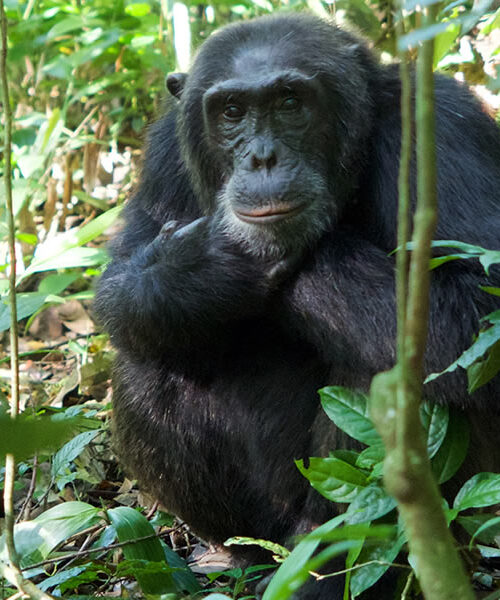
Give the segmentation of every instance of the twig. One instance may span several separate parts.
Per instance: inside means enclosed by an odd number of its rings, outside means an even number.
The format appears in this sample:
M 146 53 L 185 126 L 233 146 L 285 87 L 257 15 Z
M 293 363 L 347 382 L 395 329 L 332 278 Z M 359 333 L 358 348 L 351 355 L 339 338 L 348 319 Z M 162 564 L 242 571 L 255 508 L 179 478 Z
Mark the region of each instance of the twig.
M 407 580 L 404 588 L 401 595 L 401 600 L 407 600 L 409 592 L 410 592 L 414 577 L 414 573 L 412 570 Z
M 331 573 L 324 574 L 320 574 L 315 572 L 309 572 L 318 582 L 324 579 L 332 578 L 337 576 L 344 575 L 348 573 L 356 571 L 367 566 L 373 565 L 388 566 L 392 568 L 398 568 L 408 570 L 412 568 L 408 565 L 394 563 L 381 560 L 373 560 L 357 564 L 345 569 Z
M 9 276 L 9 296 L 11 315 L 10 344 L 11 374 L 11 392 L 10 415 L 14 420 L 17 416 L 19 408 L 19 376 L 18 335 L 16 293 L 16 263 L 15 240 L 15 228 L 13 212 L 12 179 L 12 152 L 11 148 L 12 138 L 12 114 L 10 105 L 9 88 L 7 73 L 7 23 L 3 0 L 0 0 L 0 21 L 2 45 L 0 57 L 0 75 L 3 92 L 3 103 L 5 128 L 4 141 L 4 179 L 7 213 L 10 269 Z M 9 559 L 13 566 L 18 565 L 13 534 L 14 521 L 13 506 L 13 495 L 15 472 L 15 462 L 12 453 L 6 456 L 4 494 L 5 516 L 5 536 Z
M 146 515 L 146 519 L 149 520 L 154 516 L 159 505 L 159 501 L 155 501 L 150 509 Z
M 32 472 L 29 490 L 28 491 L 27 496 L 21 508 L 17 517 L 16 522 L 17 523 L 22 520 L 29 520 L 31 508 L 31 503 L 35 489 L 36 485 L 37 468 L 38 464 L 37 459 L 37 455 L 35 455 L 33 462 Z

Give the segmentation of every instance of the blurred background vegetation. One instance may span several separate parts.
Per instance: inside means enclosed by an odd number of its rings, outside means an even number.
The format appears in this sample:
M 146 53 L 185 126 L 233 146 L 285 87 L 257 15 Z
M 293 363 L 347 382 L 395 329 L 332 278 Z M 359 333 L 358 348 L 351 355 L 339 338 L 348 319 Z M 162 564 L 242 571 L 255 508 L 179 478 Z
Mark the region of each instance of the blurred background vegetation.
M 97 593 L 122 597 L 142 597 L 140 590 L 149 594 L 200 591 L 200 583 L 185 566 L 182 557 L 196 556 L 198 541 L 133 486 L 117 468 L 109 443 L 110 371 L 113 353 L 106 337 L 99 334 L 91 315 L 93 284 L 108 259 L 104 244 L 119 222 L 120 207 L 136 181 L 146 126 L 162 111 L 166 73 L 177 70 L 187 70 L 193 50 L 217 28 L 229 22 L 283 10 L 308 10 L 359 31 L 387 63 L 393 61 L 396 53 L 394 12 L 390 0 L 222 0 L 211 4 L 121 0 L 5 0 L 8 28 L 8 74 L 14 123 L 12 164 L 16 239 L 21 362 L 21 408 L 26 419 L 12 435 L 0 435 L 0 453 L 14 452 L 18 459 L 15 508 L 19 517 L 16 538 L 23 565 L 42 588 L 67 597 L 94 597 Z M 442 3 L 435 45 L 434 67 L 471 84 L 489 113 L 496 116 L 500 107 L 500 7 L 498 0 Z M 8 329 L 10 325 L 7 272 L 8 250 L 4 188 L 0 187 L 0 425 L 5 429 L 9 390 Z M 216 557 L 209 568 L 198 567 L 198 572 L 216 571 L 202 583 L 209 591 L 217 582 L 234 596 L 244 595 L 245 585 L 255 574 L 235 569 L 222 575 L 223 557 Z M 8 598 L 16 591 L 0 578 L 0 598 Z M 72 418 L 71 434 L 52 425 Z M 0 171 L 4 171 L 3 135 L 0 131 Z M 125 542 L 135 537 L 148 538 L 132 547 Z M 418 32 L 418 16 L 410 14 L 409 21 Z M 3 485 L 3 470 L 0 466 L 0 490 Z M 132 509 L 137 506 L 146 507 L 142 513 Z M 5 125 L 0 111 L 0 130 Z M 157 531 L 162 539 L 150 537 Z

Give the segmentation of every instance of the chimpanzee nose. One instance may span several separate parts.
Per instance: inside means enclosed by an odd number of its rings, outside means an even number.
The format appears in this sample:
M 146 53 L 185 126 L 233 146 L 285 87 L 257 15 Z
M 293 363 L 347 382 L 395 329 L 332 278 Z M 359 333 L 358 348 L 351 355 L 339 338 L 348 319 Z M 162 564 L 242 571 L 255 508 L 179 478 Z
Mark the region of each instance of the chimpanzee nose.
M 274 144 L 264 141 L 260 141 L 256 143 L 251 156 L 251 166 L 253 170 L 266 169 L 271 170 L 277 163 L 277 157 Z

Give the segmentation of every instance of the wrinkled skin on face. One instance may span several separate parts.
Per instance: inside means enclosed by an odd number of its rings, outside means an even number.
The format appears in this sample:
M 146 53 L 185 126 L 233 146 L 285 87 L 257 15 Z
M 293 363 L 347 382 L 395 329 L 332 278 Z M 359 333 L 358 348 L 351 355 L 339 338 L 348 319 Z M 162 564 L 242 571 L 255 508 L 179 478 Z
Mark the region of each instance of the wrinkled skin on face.
M 217 211 L 226 227 L 254 252 L 276 256 L 307 246 L 338 220 L 345 198 L 355 181 L 350 165 L 354 171 L 364 150 L 361 146 L 370 130 L 369 120 L 360 120 L 358 125 L 347 126 L 347 120 L 358 112 L 370 112 L 371 100 L 365 79 L 353 68 L 348 87 L 338 84 L 330 64 L 326 65 L 318 47 L 322 42 L 346 64 L 341 67 L 343 72 L 362 57 L 371 68 L 372 60 L 363 45 L 347 33 L 339 32 L 341 40 L 332 38 L 330 25 L 314 20 L 299 31 L 292 31 L 285 20 L 266 24 L 280 31 L 273 31 L 272 41 L 251 25 L 245 30 L 236 26 L 214 36 L 202 48 L 189 75 L 174 74 L 166 81 L 171 93 L 180 99 L 178 128 L 184 141 L 183 152 L 193 178 L 193 185 L 203 199 L 207 212 Z M 306 57 L 297 43 L 297 37 L 306 35 L 313 51 Z M 335 101 L 339 101 L 338 120 L 326 120 L 325 116 L 335 109 Z M 197 131 L 194 118 L 202 114 L 202 132 Z M 232 44 L 237 37 L 238 47 Z M 350 96 L 349 103 L 342 96 Z

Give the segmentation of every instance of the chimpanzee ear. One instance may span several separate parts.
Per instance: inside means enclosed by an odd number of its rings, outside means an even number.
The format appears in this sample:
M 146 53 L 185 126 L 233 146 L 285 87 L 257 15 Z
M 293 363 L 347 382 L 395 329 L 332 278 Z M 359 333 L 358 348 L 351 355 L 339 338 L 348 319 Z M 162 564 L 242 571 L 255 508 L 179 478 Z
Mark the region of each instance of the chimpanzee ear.
M 167 76 L 166 81 L 166 86 L 169 92 L 176 98 L 180 99 L 182 93 L 184 88 L 187 77 L 187 73 L 172 73 Z

